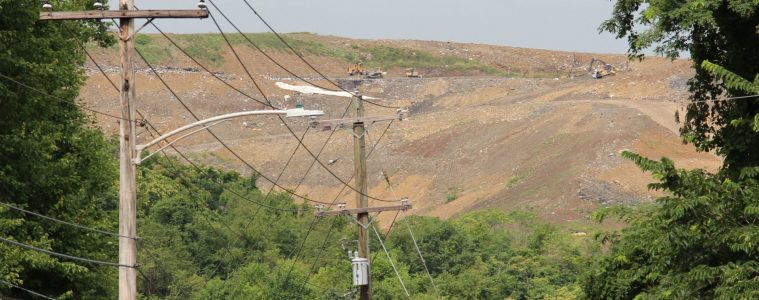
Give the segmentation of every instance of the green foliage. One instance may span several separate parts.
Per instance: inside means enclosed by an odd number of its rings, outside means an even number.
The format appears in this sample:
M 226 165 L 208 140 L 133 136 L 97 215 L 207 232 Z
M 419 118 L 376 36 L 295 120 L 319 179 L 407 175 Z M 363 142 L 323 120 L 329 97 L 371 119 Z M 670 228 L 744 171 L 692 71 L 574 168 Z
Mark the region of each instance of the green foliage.
M 505 187 L 508 189 L 512 188 L 512 187 L 521 182 L 524 178 L 524 176 L 522 175 L 514 175 L 510 177 L 505 184 Z
M 745 95 L 754 89 L 738 78 L 756 78 L 759 73 L 759 39 L 757 35 L 759 20 L 759 2 L 751 0 L 695 0 L 681 1 L 617 0 L 612 17 L 601 25 L 601 29 L 614 33 L 620 38 L 626 37 L 629 42 L 629 54 L 640 58 L 644 49 L 654 47 L 655 52 L 674 58 L 684 51 L 688 51 L 696 69 L 696 75 L 689 83 L 693 102 L 689 104 L 681 132 L 686 141 L 705 151 L 713 150 L 725 157 L 725 168 L 729 169 L 732 176 L 736 176 L 741 169 L 759 164 L 759 151 L 752 151 L 759 148 L 759 137 L 748 122 L 730 124 L 735 120 L 752 120 L 759 110 L 759 99 L 749 99 L 711 103 L 705 102 L 724 94 L 735 96 Z M 701 65 L 706 60 L 714 64 Z
M 94 40 L 105 45 L 110 43 L 103 26 L 88 22 L 38 22 L 40 3 L 36 1 L 4 1 L 0 7 L 0 35 L 0 73 L 54 96 L 48 97 L 5 79 L 0 80 L 0 201 L 50 216 L 105 230 L 115 231 L 115 200 L 113 186 L 116 168 L 112 156 L 113 145 L 108 142 L 97 129 L 89 127 L 90 119 L 75 106 L 75 98 L 84 78 L 81 67 L 85 59 L 79 49 L 78 41 Z M 113 298 L 116 272 L 115 268 L 84 265 L 0 243 L 0 279 L 63 299 L 104 297 Z M 71 255 L 109 261 L 116 261 L 117 240 L 26 215 L 3 208 L 0 213 L 0 236 L 42 248 Z M 28 298 L 24 292 L 0 285 L 0 298 Z M 90 1 L 55 2 L 62 9 L 80 9 L 86 5 L 92 5 Z
M 651 172 L 659 182 L 651 184 L 649 188 L 667 191 L 667 195 L 658 199 L 655 205 L 611 211 L 630 224 L 629 228 L 603 235 L 603 241 L 610 243 L 609 251 L 594 271 L 590 272 L 584 280 L 583 289 L 588 299 L 650 299 L 667 298 L 690 299 L 756 299 L 759 295 L 759 271 L 757 267 L 759 259 L 759 227 L 757 223 L 759 215 L 759 184 L 754 177 L 745 177 L 740 181 L 734 181 L 722 173 L 718 174 L 708 174 L 701 170 L 685 170 L 676 168 L 671 160 L 664 158 L 659 162 L 650 160 L 626 151 L 622 155 L 634 161 L 641 169 Z M 601 218 L 610 211 L 597 214 Z
M 339 47 L 332 45 L 327 45 L 309 38 L 311 34 L 294 33 L 282 36 L 285 40 L 302 54 L 331 57 L 350 63 L 361 61 L 367 65 L 381 67 L 387 69 L 395 67 L 401 68 L 412 67 L 433 69 L 438 68 L 465 71 L 477 71 L 487 74 L 503 76 L 502 72 L 477 60 L 472 60 L 454 56 L 437 56 L 425 51 L 382 46 L 365 46 Z M 228 47 L 220 34 L 172 34 L 171 37 L 191 55 L 203 62 L 215 66 L 221 66 L 224 61 L 224 53 L 228 52 Z M 172 49 L 170 43 L 159 36 L 147 34 L 141 34 L 136 37 L 136 46 L 151 64 L 162 63 L 168 63 L 183 55 Z M 273 33 L 246 33 L 246 37 L 264 51 L 290 53 L 289 49 Z M 250 48 L 255 48 L 239 34 L 227 34 L 228 39 L 235 47 L 244 46 Z
M 140 218 L 139 234 L 144 240 L 139 257 L 145 277 L 140 282 L 140 291 L 146 299 L 288 299 L 301 297 L 311 299 L 335 299 L 351 292 L 351 264 L 340 241 L 345 238 L 348 249 L 355 249 L 356 226 L 346 218 L 324 219 L 316 222 L 297 259 L 293 259 L 314 219 L 310 206 L 297 204 L 288 195 L 276 193 L 267 198 L 249 179 L 235 173 L 208 168 L 199 171 L 172 160 L 156 159 L 140 168 Z M 566 232 L 542 223 L 532 214 L 490 211 L 469 214 L 447 221 L 426 217 L 409 217 L 417 241 L 442 297 L 477 299 L 525 299 L 540 298 L 565 299 L 577 293 L 576 279 L 584 270 L 590 256 L 598 251 L 596 244 L 586 239 L 575 240 Z M 399 220 L 394 225 L 392 235 L 384 240 L 393 260 L 414 299 L 438 299 L 403 221 Z M 372 236 L 373 261 L 372 266 L 374 297 L 378 299 L 396 299 L 405 297 L 396 275 L 376 239 Z M 299 208 L 308 210 L 300 213 L 271 211 L 260 207 L 254 203 L 293 209 Z M 321 258 L 312 266 L 317 254 Z M 245 196 L 248 200 L 238 197 L 235 193 Z
M 171 56 L 169 48 L 152 42 L 153 36 L 144 34 L 139 34 L 135 36 L 135 47 L 144 58 L 152 65 L 160 62 L 164 62 Z
M 696 75 L 689 83 L 693 96 L 681 132 L 685 141 L 695 144 L 700 150 L 714 150 L 725 157 L 723 169 L 715 175 L 701 170 L 678 170 L 670 159 L 663 158 L 658 162 L 624 151 L 623 156 L 634 161 L 642 170 L 651 172 L 658 181 L 648 187 L 666 192 L 655 204 L 639 207 L 617 208 L 596 212 L 597 219 L 602 220 L 609 214 L 616 214 L 629 224 L 629 228 L 604 234 L 599 237 L 609 245 L 608 253 L 583 280 L 584 297 L 591 299 L 759 299 L 759 246 L 756 242 L 759 238 L 759 184 L 757 180 L 759 157 L 759 101 L 750 97 L 740 100 L 709 102 L 719 96 L 755 95 L 758 91 L 759 79 L 752 82 L 745 78 L 756 78 L 759 71 L 759 39 L 756 35 L 759 22 L 759 1 L 718 1 L 714 0 L 672 1 L 621 0 L 616 3 L 613 16 L 601 28 L 629 39 L 631 55 L 640 56 L 641 50 L 654 45 L 658 53 L 674 58 L 682 51 L 689 51 L 696 68 Z
M 448 203 L 456 200 L 459 196 L 459 188 L 455 187 L 450 187 L 447 189 L 446 198 L 446 203 Z

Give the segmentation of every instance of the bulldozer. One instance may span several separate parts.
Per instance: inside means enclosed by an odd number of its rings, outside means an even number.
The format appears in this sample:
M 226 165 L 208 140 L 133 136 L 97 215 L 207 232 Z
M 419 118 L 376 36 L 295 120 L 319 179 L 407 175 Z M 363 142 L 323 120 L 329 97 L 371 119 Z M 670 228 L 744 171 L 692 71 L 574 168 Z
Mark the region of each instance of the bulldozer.
M 415 68 L 407 68 L 405 69 L 406 73 L 405 72 L 406 77 L 415 78 L 421 78 L 422 76 L 417 72 Z
M 598 79 L 608 76 L 617 74 L 616 68 L 612 65 L 607 63 L 602 60 L 596 58 L 592 58 L 588 67 L 588 71 L 590 71 L 593 78 Z
M 367 75 L 367 73 L 364 68 L 363 63 L 356 63 L 355 65 L 348 67 L 347 72 L 349 76 L 363 75 Z

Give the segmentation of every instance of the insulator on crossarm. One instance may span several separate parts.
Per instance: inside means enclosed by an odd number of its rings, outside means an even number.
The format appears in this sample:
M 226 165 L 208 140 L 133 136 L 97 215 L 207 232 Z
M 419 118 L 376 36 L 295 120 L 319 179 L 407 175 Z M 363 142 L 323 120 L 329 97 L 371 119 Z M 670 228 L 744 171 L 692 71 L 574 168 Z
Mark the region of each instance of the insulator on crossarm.
M 203 9 L 207 9 L 207 7 L 205 1 L 206 0 L 200 0 L 197 5 L 199 7 L 197 8 Z
M 103 5 L 101 1 L 96 1 L 93 5 L 93 7 L 97 10 L 101 10 L 103 9 Z
M 45 10 L 50 10 L 52 9 L 52 5 L 49 0 L 45 0 L 43 3 L 42 8 Z

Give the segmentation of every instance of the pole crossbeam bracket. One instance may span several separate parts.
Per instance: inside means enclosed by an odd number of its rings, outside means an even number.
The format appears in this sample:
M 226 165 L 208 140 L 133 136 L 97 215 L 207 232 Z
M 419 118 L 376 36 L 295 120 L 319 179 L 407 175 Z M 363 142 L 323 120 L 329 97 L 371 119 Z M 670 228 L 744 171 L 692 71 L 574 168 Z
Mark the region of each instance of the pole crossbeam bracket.
M 209 15 L 207 10 L 198 10 L 100 10 L 78 11 L 40 12 L 40 20 L 73 20 L 96 19 L 138 18 L 207 18 Z
M 321 127 L 323 131 L 330 130 L 336 128 L 343 129 L 352 127 L 355 123 L 371 124 L 382 121 L 395 120 L 404 121 L 407 117 L 407 111 L 403 110 L 399 110 L 396 115 L 375 116 L 369 117 L 359 117 L 327 120 L 313 121 L 309 123 L 311 128 L 317 128 Z
M 401 204 L 403 205 L 387 206 L 377 207 L 355 208 L 348 209 L 348 208 L 341 209 L 328 211 L 316 211 L 315 214 L 317 217 L 334 216 L 346 214 L 350 215 L 362 213 L 378 212 L 385 211 L 404 211 L 408 210 L 412 208 L 412 204 Z

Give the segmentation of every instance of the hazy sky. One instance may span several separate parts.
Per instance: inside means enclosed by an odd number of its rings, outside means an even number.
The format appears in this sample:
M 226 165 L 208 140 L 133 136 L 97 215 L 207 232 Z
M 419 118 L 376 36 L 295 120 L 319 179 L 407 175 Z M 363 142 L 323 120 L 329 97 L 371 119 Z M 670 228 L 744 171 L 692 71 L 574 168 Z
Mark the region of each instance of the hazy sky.
M 283 32 L 311 32 L 323 35 L 334 35 L 355 38 L 378 39 L 411 39 L 465 42 L 572 51 L 611 53 L 625 53 L 627 41 L 614 39 L 609 33 L 598 34 L 597 26 L 611 15 L 613 2 L 606 0 L 378 0 L 248 0 L 276 30 Z M 246 32 L 262 32 L 267 30 L 241 0 L 214 0 L 215 4 L 239 27 Z M 163 30 L 177 33 L 200 32 L 217 32 L 210 19 L 194 20 L 157 20 L 156 22 Z M 194 8 L 198 0 L 134 0 L 139 9 Z M 216 13 L 218 21 L 225 22 L 223 18 Z M 225 26 L 225 31 L 234 31 L 230 26 Z M 111 0 L 111 4 L 114 8 L 117 1 Z

